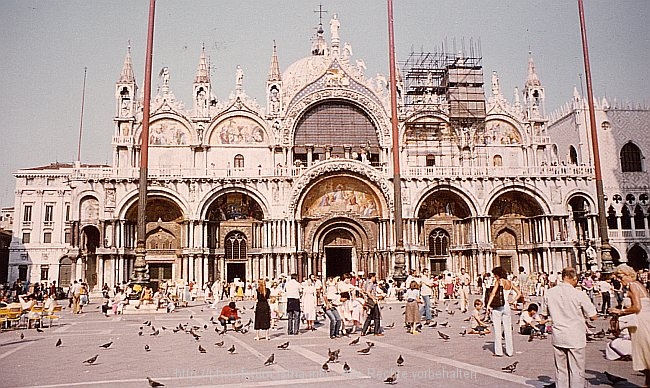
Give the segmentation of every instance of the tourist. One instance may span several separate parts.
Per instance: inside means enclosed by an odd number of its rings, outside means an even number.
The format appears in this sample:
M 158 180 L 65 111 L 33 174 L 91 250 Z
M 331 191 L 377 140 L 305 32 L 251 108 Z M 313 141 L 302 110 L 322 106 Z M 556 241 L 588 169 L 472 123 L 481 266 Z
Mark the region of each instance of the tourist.
M 316 314 L 317 292 L 315 287 L 311 279 L 307 279 L 303 288 L 302 299 L 302 312 L 304 317 L 307 322 L 307 330 L 312 331 L 316 330 L 314 326 L 314 322 L 316 318 Z
M 364 285 L 364 295 L 366 299 L 365 305 L 368 312 L 368 314 L 363 326 L 361 336 L 367 335 L 371 320 L 374 324 L 373 332 L 375 336 L 383 336 L 381 326 L 381 315 L 379 305 L 376 296 L 376 278 L 375 273 L 370 273 L 368 278 Z
M 424 269 L 420 278 L 420 294 L 423 303 L 425 320 L 425 324 L 429 324 L 432 318 L 431 307 L 431 299 L 433 295 L 432 285 L 433 285 L 431 280 L 427 269 Z
M 416 280 L 412 280 L 409 288 L 406 292 L 405 298 L 407 302 L 406 306 L 405 315 L 405 323 L 408 329 L 412 335 L 419 334 L 416 330 L 416 323 L 420 322 L 419 306 L 418 306 L 421 302 L 419 286 Z
M 269 300 L 271 292 L 266 286 L 266 282 L 263 278 L 258 281 L 255 312 L 255 320 L 254 329 L 257 331 L 255 340 L 260 340 L 260 331 L 265 330 L 266 332 L 265 339 L 270 341 L 269 332 L 271 321 L 271 312 L 268 300 Z
M 474 310 L 470 318 L 470 329 L 469 334 L 476 334 L 483 335 L 492 333 L 487 324 L 483 319 L 481 315 L 483 310 L 483 303 L 481 299 L 476 299 L 474 302 Z
M 340 338 L 340 334 L 341 326 L 342 322 L 341 317 L 333 300 L 329 298 L 325 298 L 323 309 L 325 314 L 330 321 L 330 328 L 329 333 L 330 339 Z
M 578 283 L 578 276 L 574 268 L 568 267 L 561 271 L 562 281 L 545 293 L 542 315 L 552 320 L 552 341 L 554 352 L 556 375 L 556 387 L 584 388 L 585 384 L 585 363 L 586 351 L 585 318 L 595 320 L 597 316 L 597 311 L 585 293 L 575 288 Z
M 218 320 L 224 328 L 224 332 L 226 330 L 226 326 L 228 323 L 232 324 L 236 322 L 239 318 L 238 314 L 238 310 L 235 302 L 233 301 L 227 305 L 223 306 L 223 307 L 218 318 Z
M 519 323 L 520 329 L 520 334 L 525 335 L 530 335 L 534 332 L 538 332 L 541 334 L 545 334 L 546 325 L 546 321 L 538 313 L 539 307 L 536 303 L 532 303 L 527 307 L 526 311 L 522 312 Z
M 600 311 L 600 315 L 605 316 L 608 310 L 611 306 L 611 296 L 612 286 L 609 279 L 602 278 L 596 282 L 596 287 L 601 296 L 602 302 Z
M 302 292 L 302 287 L 297 280 L 297 274 L 291 274 L 291 279 L 285 284 L 285 290 L 287 301 L 288 327 L 288 335 L 299 335 L 300 317 L 301 310 L 300 307 L 300 296 Z
M 80 283 L 75 280 L 71 288 L 72 292 L 72 296 L 73 314 L 78 314 L 81 312 L 80 301 L 81 287 L 82 287 Z
M 469 300 L 471 279 L 469 274 L 466 272 L 465 268 L 461 268 L 461 273 L 457 279 L 459 284 L 459 292 L 461 312 L 466 313 L 469 307 Z
M 503 342 L 502 333 L 505 338 L 505 354 L 509 357 L 514 356 L 514 348 L 512 336 L 512 314 L 510 306 L 510 300 L 517 301 L 521 295 L 519 288 L 513 285 L 507 278 L 507 273 L 501 266 L 493 268 L 492 273 L 494 276 L 495 282 L 487 302 L 487 307 L 491 312 L 492 321 L 494 326 L 494 355 L 501 358 L 503 355 L 502 340 Z M 514 297 L 510 298 L 513 293 Z
M 642 371 L 645 376 L 645 387 L 650 386 L 650 300 L 647 290 L 643 284 L 636 280 L 637 275 L 633 268 L 625 264 L 621 264 L 614 269 L 613 276 L 618 278 L 623 286 L 627 288 L 631 306 L 626 308 L 615 308 L 609 309 L 609 312 L 617 316 L 624 316 L 632 314 L 636 314 L 635 319 L 635 324 L 630 326 L 628 329 L 630 333 L 632 344 L 632 353 L 633 369 L 636 371 Z

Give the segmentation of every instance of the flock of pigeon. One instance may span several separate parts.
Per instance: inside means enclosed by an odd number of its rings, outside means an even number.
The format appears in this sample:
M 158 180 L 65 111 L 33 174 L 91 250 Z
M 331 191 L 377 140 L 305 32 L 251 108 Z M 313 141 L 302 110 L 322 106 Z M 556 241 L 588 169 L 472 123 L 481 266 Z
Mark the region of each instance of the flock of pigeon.
M 202 326 L 179 323 L 176 327 L 170 328 L 174 334 L 181 332 L 190 335 L 198 342 L 201 338 L 200 329 L 206 330 L 210 327 L 206 324 Z M 330 364 L 338 364 L 340 356 L 341 349 L 332 350 L 327 348 L 327 358 L 321 367 L 324 372 L 330 372 Z M 149 336 L 155 337 L 160 335 L 161 331 L 166 331 L 170 329 L 164 326 L 158 328 L 153 325 L 151 320 L 147 320 L 139 327 L 138 336 L 144 336 L 145 326 L 151 329 Z M 245 325 L 238 321 L 233 327 L 233 331 L 246 335 L 254 321 L 250 318 Z M 365 356 L 370 354 L 375 344 L 370 341 L 366 341 L 366 346 L 356 351 L 358 356 Z M 628 380 L 604 371 L 604 374 L 611 384 L 615 384 Z M 221 331 L 219 323 L 212 316 L 209 322 L 215 325 L 214 330 L 218 335 L 225 335 L 227 331 L 224 327 Z M 515 361 L 511 364 L 500 369 L 506 373 L 515 373 L 519 362 Z M 426 326 L 433 328 L 451 328 L 448 321 L 439 323 L 434 321 Z M 602 330 L 587 337 L 589 341 L 603 339 L 607 334 Z M 101 353 L 99 353 L 81 362 L 82 364 L 91 366 L 96 363 Z M 387 384 L 397 384 L 398 372 L 395 372 L 383 381 Z M 262 365 L 267 366 L 276 364 L 275 353 L 272 353 Z M 436 334 L 445 342 L 450 341 L 451 336 L 438 329 Z M 535 337 L 545 338 L 544 334 L 534 330 L 529 336 L 528 341 L 532 341 Z M 161 387 L 165 385 L 146 376 L 148 382 L 151 387 Z M 286 351 L 290 349 L 290 342 L 286 341 L 276 347 L 281 351 Z M 400 354 L 396 360 L 396 366 L 401 367 L 406 364 L 404 357 Z M 98 346 L 104 350 L 109 350 L 113 344 L 113 340 Z M 198 344 L 198 352 L 203 355 L 209 351 L 202 344 Z M 346 360 L 342 368 L 343 373 L 350 373 L 351 368 Z M 348 343 L 349 346 L 355 346 L 360 344 L 361 336 Z M 236 348 L 233 343 L 226 351 L 230 354 L 236 354 Z M 219 348 L 225 347 L 225 339 L 213 344 Z M 433 314 L 436 318 L 444 311 L 434 308 Z M 63 346 L 63 340 L 59 337 L 55 344 L 57 348 Z M 450 310 L 449 306 L 445 303 L 445 310 L 450 316 L 455 312 Z M 144 344 L 144 351 L 149 353 L 152 349 L 149 344 Z M 423 326 L 420 322 L 415 329 L 422 332 Z M 395 322 L 384 327 L 392 330 L 395 326 Z M 25 340 L 25 335 L 22 331 L 20 335 L 21 340 Z M 459 335 L 464 336 L 468 333 L 466 329 Z M 37 328 L 37 332 L 45 332 L 41 328 Z M 194 318 L 191 314 L 190 321 Z

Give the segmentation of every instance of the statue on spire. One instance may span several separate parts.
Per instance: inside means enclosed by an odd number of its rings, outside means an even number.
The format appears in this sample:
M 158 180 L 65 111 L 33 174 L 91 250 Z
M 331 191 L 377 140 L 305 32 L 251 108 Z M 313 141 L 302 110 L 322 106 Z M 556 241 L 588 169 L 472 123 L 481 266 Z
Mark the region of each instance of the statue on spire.
M 242 89 L 243 83 L 244 74 L 243 70 L 240 65 L 237 65 L 236 72 L 236 90 L 240 91 Z
M 340 39 L 339 34 L 340 22 L 338 19 L 338 14 L 334 13 L 330 22 L 330 26 L 331 36 L 332 40 L 338 40 Z

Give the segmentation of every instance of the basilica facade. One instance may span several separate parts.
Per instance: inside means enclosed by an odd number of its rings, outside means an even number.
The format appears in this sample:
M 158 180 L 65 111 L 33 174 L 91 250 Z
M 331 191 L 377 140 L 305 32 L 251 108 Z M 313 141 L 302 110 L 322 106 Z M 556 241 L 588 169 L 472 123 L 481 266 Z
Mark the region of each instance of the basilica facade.
M 496 71 L 485 86 L 480 57 L 446 52 L 414 54 L 399 64 L 398 95 L 399 149 L 392 148 L 389 84 L 385 75 L 368 76 L 364 60 L 353 56 L 351 43 L 343 43 L 339 34 L 340 21 L 334 18 L 328 35 L 319 25 L 308 55 L 281 71 L 276 46 L 272 51 L 263 107 L 245 93 L 245 75 L 240 67 L 235 70 L 234 90 L 223 100 L 212 89 L 206 53 L 201 51 L 193 85 L 173 85 L 173 69 L 161 69 L 157 94 L 152 97 L 149 137 L 142 139 L 142 103 L 128 50 L 115 90 L 115 113 L 112 140 L 113 160 L 110 165 L 56 164 L 16 171 L 15 213 L 9 263 L 9 280 L 53 281 L 66 286 L 72 279 L 84 278 L 94 287 L 130 280 L 135 258 L 140 147 L 144 140 L 149 143 L 148 198 L 146 210 L 146 263 L 151 280 L 196 281 L 272 278 L 287 274 L 333 276 L 352 271 L 391 276 L 395 269 L 395 248 L 402 239 L 407 270 L 429 268 L 433 273 L 464 268 L 472 274 L 483 273 L 500 264 L 515 273 L 520 265 L 528 271 L 556 272 L 568 264 L 584 269 L 599 265 L 599 258 L 587 257 L 587 248 L 599 241 L 593 162 L 588 156 L 589 139 L 576 139 L 575 155 L 564 152 L 563 130 L 558 130 L 554 143 L 544 105 L 545 91 L 531 56 L 525 81 L 511 103 L 503 96 Z M 399 152 L 402 198 L 394 198 L 392 155 Z M 194 99 L 186 105 L 175 98 L 171 87 L 192 87 Z M 395 236 L 395 200 L 402 203 L 403 236 Z M 580 138 L 587 129 L 575 125 L 566 130 Z

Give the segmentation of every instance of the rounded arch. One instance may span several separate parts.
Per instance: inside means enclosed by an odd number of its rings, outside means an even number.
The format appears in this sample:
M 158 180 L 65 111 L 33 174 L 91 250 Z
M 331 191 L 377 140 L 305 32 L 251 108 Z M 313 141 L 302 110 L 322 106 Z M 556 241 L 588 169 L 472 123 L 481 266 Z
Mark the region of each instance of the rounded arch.
M 311 244 L 312 251 L 317 252 L 321 252 L 326 246 L 326 242 L 331 243 L 332 241 L 327 239 L 329 235 L 332 238 L 337 237 L 330 233 L 337 233 L 337 231 L 343 231 L 351 236 L 353 240 L 353 245 L 360 251 L 371 249 L 370 241 L 364 228 L 356 219 L 352 218 L 337 216 L 332 216 L 323 222 L 314 232 L 312 238 L 308 239 Z
M 449 248 L 451 240 L 449 233 L 445 229 L 441 228 L 435 228 L 429 233 L 428 240 L 429 254 L 432 256 L 441 257 L 445 257 L 449 255 Z
M 153 197 L 159 197 L 164 198 L 170 201 L 180 208 L 180 211 L 187 217 L 191 216 L 190 206 L 184 198 L 180 197 L 178 193 L 167 188 L 155 186 L 157 187 L 149 187 L 147 196 L 149 200 Z M 116 206 L 120 219 L 125 219 L 128 211 L 134 207 L 137 209 L 138 194 L 138 190 L 135 189 L 125 195 L 120 202 Z
M 266 122 L 256 115 L 252 113 L 239 110 L 234 111 L 228 111 L 214 118 L 208 127 L 205 134 L 206 143 L 217 146 L 260 146 L 265 147 L 273 140 Z
M 373 125 L 376 131 L 376 137 L 381 148 L 387 148 L 390 144 L 390 122 L 382 104 L 373 96 L 363 86 L 359 85 L 361 91 L 348 89 L 334 90 L 320 89 L 314 92 L 304 94 L 300 93 L 287 109 L 287 114 L 284 121 L 285 129 L 283 139 L 286 144 L 294 144 L 295 132 L 298 124 L 303 116 L 315 106 L 330 101 L 335 101 L 344 102 L 360 110 L 369 120 Z
M 304 189 L 296 210 L 296 217 L 300 219 L 309 218 L 318 218 L 332 214 L 344 212 L 364 218 L 386 218 L 388 207 L 380 190 L 365 179 L 356 175 L 341 171 L 336 174 L 324 174 L 315 179 Z
M 166 222 L 177 222 L 185 218 L 185 214 L 179 205 L 171 199 L 155 195 L 152 195 L 147 197 L 146 212 L 146 222 L 155 222 L 159 221 Z M 138 211 L 137 202 L 134 202 L 125 213 L 125 220 L 132 222 L 137 223 Z
M 646 249 L 639 244 L 634 244 L 626 253 L 628 265 L 635 269 L 637 271 L 649 268 L 648 253 Z
M 99 200 L 99 195 L 94 192 L 87 192 L 79 197 L 78 206 L 78 218 L 80 221 L 81 225 L 94 224 L 99 224 L 101 204 Z
M 485 137 L 489 136 L 493 139 L 492 143 L 505 144 L 514 144 L 518 145 L 523 144 L 530 144 L 531 140 L 519 121 L 508 115 L 502 114 L 492 114 L 485 118 Z
M 510 185 L 507 187 L 501 187 L 494 190 L 488 197 L 489 199 L 484 208 L 484 214 L 490 214 L 490 211 L 498 200 L 503 200 L 508 198 L 503 196 L 504 194 L 513 195 L 517 195 L 521 194 L 525 198 L 532 200 L 532 203 L 537 205 L 535 208 L 522 209 L 526 212 L 530 212 L 534 209 L 541 213 L 537 215 L 547 214 L 551 214 L 551 208 L 547 199 L 543 197 L 541 193 L 520 185 Z
M 149 145 L 187 145 L 196 142 L 196 131 L 191 121 L 184 116 L 175 112 L 154 112 L 150 118 L 149 141 Z M 142 126 L 140 123 L 133 133 L 137 144 L 141 145 Z M 175 122 L 179 126 L 173 125 Z
M 500 218 L 500 217 L 513 215 L 517 216 L 532 217 L 547 214 L 539 203 L 536 198 L 528 193 L 518 190 L 509 190 L 501 193 L 492 200 L 487 212 L 492 218 Z
M 629 141 L 621 147 L 620 155 L 621 172 L 639 172 L 643 171 L 643 161 L 644 157 L 640 149 L 633 141 Z
M 420 201 L 416 205 L 412 216 L 421 219 L 427 219 L 439 215 L 452 215 L 462 219 L 470 217 L 476 216 L 476 210 L 473 199 L 468 196 L 468 194 L 453 187 L 444 185 L 446 186 L 439 186 L 430 190 L 420 197 Z
M 198 206 L 199 219 L 208 219 L 208 216 L 213 204 L 222 196 L 230 194 L 238 194 L 246 196 L 254 201 L 259 207 L 262 214 L 262 219 L 267 219 L 270 215 L 269 211 L 270 206 L 265 197 L 255 189 L 248 187 L 231 187 L 227 188 L 215 188 L 209 192 L 203 197 Z

